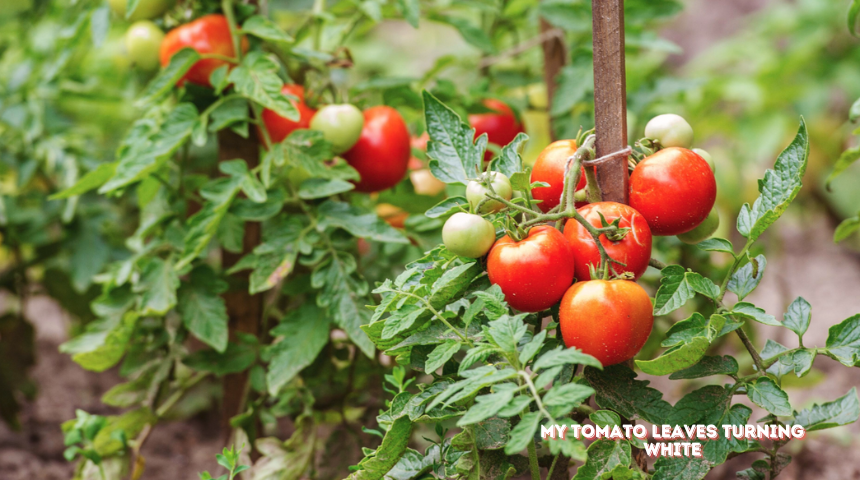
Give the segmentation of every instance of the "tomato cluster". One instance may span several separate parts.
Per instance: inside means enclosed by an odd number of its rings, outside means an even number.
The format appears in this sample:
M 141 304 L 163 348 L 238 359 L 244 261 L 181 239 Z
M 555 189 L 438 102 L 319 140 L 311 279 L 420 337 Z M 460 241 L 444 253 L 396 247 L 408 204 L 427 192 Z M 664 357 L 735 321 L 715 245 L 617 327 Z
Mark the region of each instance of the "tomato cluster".
M 648 147 L 630 173 L 630 205 L 611 202 L 576 202 L 576 215 L 569 210 L 562 232 L 548 224 L 539 224 L 529 229 L 510 229 L 497 240 L 492 224 L 482 217 L 503 210 L 512 197 L 511 181 L 500 172 L 488 172 L 467 185 L 466 194 L 471 213 L 457 213 L 445 223 L 442 240 L 452 253 L 471 258 L 480 258 L 487 254 L 486 267 L 490 282 L 500 287 L 509 305 L 523 312 L 542 312 L 558 304 L 560 332 L 567 346 L 579 348 L 609 366 L 634 357 L 648 339 L 653 323 L 652 304 L 646 291 L 634 281 L 645 273 L 651 258 L 652 236 L 677 235 L 680 240 L 696 244 L 713 234 L 719 222 L 714 206 L 716 187 L 712 164 L 704 151 L 698 153 L 688 149 L 692 141 L 692 130 L 683 118 L 671 115 L 656 117 L 646 129 Z M 567 172 L 578 147 L 574 140 L 562 140 L 550 144 L 537 158 L 529 180 L 547 184 L 533 188 L 532 193 L 542 212 L 556 212 L 562 201 L 565 179 L 577 179 L 576 172 Z M 587 187 L 584 171 L 580 171 L 576 191 Z

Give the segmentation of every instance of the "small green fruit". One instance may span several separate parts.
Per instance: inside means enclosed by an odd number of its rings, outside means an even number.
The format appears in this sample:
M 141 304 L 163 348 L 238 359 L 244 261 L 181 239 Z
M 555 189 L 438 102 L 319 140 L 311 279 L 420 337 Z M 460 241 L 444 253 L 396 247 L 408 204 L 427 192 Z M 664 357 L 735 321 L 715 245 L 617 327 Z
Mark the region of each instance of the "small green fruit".
M 655 139 L 664 147 L 672 147 L 691 148 L 693 141 L 693 129 L 683 117 L 675 114 L 664 114 L 653 118 L 648 122 L 645 128 L 645 137 Z
M 691 231 L 677 235 L 678 239 L 685 243 L 693 245 L 697 244 L 711 237 L 719 227 L 720 223 L 719 215 L 716 208 L 713 208 L 705 220 Z
M 451 216 L 444 225 L 442 231 L 443 242 L 448 250 L 460 256 L 471 258 L 479 258 L 485 255 L 491 248 L 495 241 L 495 230 L 491 223 L 478 215 L 459 212 Z
M 702 157 L 708 164 L 713 172 L 715 172 L 715 164 L 711 156 L 708 152 L 703 149 L 699 148 L 693 148 L 692 151 Z
M 333 145 L 333 153 L 338 154 L 346 152 L 357 142 L 361 135 L 364 124 L 364 116 L 358 108 L 350 104 L 332 104 L 321 108 L 310 121 L 310 128 L 322 132 L 326 140 Z
M 513 190 L 509 178 L 500 172 L 490 172 L 485 174 L 483 178 L 490 174 L 492 188 L 496 195 L 506 200 L 510 200 L 513 195 Z M 481 182 L 475 181 L 470 181 L 467 186 L 466 191 L 466 197 L 473 210 L 477 209 L 486 196 L 488 190 Z M 502 203 L 495 200 L 490 200 L 483 203 L 478 212 L 483 214 L 500 211 L 506 206 Z

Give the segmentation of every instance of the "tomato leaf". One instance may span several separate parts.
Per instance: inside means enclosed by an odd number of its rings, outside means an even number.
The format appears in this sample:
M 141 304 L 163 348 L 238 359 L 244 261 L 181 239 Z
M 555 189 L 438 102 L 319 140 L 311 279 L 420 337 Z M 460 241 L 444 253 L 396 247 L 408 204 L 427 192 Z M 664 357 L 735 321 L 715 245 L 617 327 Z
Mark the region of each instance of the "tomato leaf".
M 732 311 L 729 315 L 739 316 L 751 319 L 763 324 L 771 326 L 782 326 L 782 323 L 777 320 L 773 315 L 768 314 L 762 309 L 747 302 L 739 302 L 732 307 Z
M 427 131 L 430 139 L 427 144 L 427 155 L 430 159 L 430 168 L 433 175 L 438 179 L 448 184 L 455 183 L 466 185 L 470 178 L 476 178 L 482 170 L 483 155 L 487 144 L 487 139 L 484 134 L 475 140 L 475 130 L 461 120 L 458 114 L 442 103 L 426 89 L 423 94 Z
M 281 29 L 273 22 L 264 16 L 258 15 L 254 15 L 247 19 L 242 26 L 242 32 L 255 36 L 262 39 L 278 42 L 289 43 L 294 39 Z
M 728 240 L 721 238 L 714 237 L 705 240 L 695 245 L 700 249 L 707 251 L 717 251 L 732 254 L 730 255 L 734 256 L 734 249 L 732 243 Z
M 762 255 L 758 255 L 736 271 L 732 276 L 728 284 L 727 289 L 737 295 L 739 300 L 743 300 L 748 295 L 758 286 L 763 276 L 767 263 L 766 258 Z
M 814 431 L 846 425 L 853 423 L 860 417 L 860 402 L 858 402 L 857 389 L 854 387 L 843 396 L 833 401 L 822 404 L 815 404 L 811 408 L 802 410 L 794 414 L 795 418 L 791 423 L 803 426 L 808 431 Z
M 212 181 L 201 189 L 201 196 L 208 200 L 199 211 L 189 218 L 187 230 L 184 240 L 184 244 L 182 256 L 176 266 L 177 271 L 188 265 L 204 250 L 218 230 L 221 221 L 229 209 L 233 200 L 241 189 L 241 181 L 239 177 L 223 177 Z
M 542 416 L 541 412 L 529 412 L 523 416 L 519 424 L 511 430 L 510 438 L 505 447 L 505 453 L 509 455 L 514 455 L 525 449 L 529 442 L 533 441 L 535 433 L 537 432 Z
M 811 369 L 815 356 L 815 352 L 811 350 L 801 349 L 785 354 L 789 349 L 778 343 L 770 339 L 768 339 L 764 348 L 761 353 L 761 358 L 766 362 L 780 354 L 778 359 L 767 370 L 767 372 L 777 377 L 781 377 L 792 372 L 798 377 L 806 375 Z
M 227 284 L 216 276 L 215 272 L 207 266 L 202 266 L 192 270 L 189 282 L 183 283 L 179 290 L 178 307 L 184 324 L 198 339 L 211 346 L 218 352 L 224 352 L 227 347 L 228 337 L 227 323 L 228 319 L 225 302 L 220 294 L 227 290 Z
M 680 456 L 678 457 L 659 457 L 654 464 L 655 470 L 652 480 L 702 480 L 710 471 L 715 464 L 703 458 Z
M 784 416 L 793 415 L 787 394 L 769 377 L 759 377 L 756 381 L 746 384 L 747 395 L 752 402 L 771 413 L 778 416 Z
M 189 47 L 185 47 L 171 57 L 168 65 L 158 73 L 158 74 L 148 85 L 141 96 L 136 103 L 138 107 L 154 104 L 163 98 L 201 57 L 197 51 Z
M 859 215 L 843 220 L 837 227 L 834 233 L 834 242 L 837 243 L 844 240 L 853 233 L 860 230 L 860 215 Z
M 397 5 L 404 18 L 412 27 L 417 29 L 419 27 L 420 13 L 420 5 L 419 0 L 398 0 Z
M 826 344 L 828 357 L 829 356 L 849 367 L 857 365 L 860 361 L 860 314 L 857 314 L 834 326 L 830 327 Z
M 710 345 L 710 341 L 705 337 L 695 337 L 690 341 L 671 351 L 653 360 L 648 361 L 636 360 L 636 366 L 640 368 L 643 372 L 650 375 L 661 376 L 685 369 L 694 365 L 700 360 Z
M 683 370 L 672 373 L 669 377 L 670 380 L 700 378 L 713 375 L 733 375 L 737 374 L 739 368 L 737 362 L 733 357 L 727 355 L 725 356 L 704 356 L 697 364 Z
M 494 387 L 494 393 L 477 396 L 474 404 L 457 423 L 458 426 L 462 427 L 484 421 L 493 416 L 508 404 L 513 398 L 515 391 L 515 387 L 511 384 L 502 384 Z
M 502 147 L 500 154 L 493 163 L 491 170 L 501 172 L 510 178 L 523 171 L 522 160 L 519 153 L 522 143 L 528 141 L 529 137 L 523 133 L 518 133 L 514 139 L 509 144 Z
M 449 340 L 436 346 L 427 357 L 424 371 L 429 374 L 436 371 L 452 358 L 460 349 L 460 343 L 455 340 Z
M 268 371 L 266 377 L 270 395 L 277 395 L 282 386 L 289 382 L 305 367 L 311 364 L 316 358 L 319 353 L 328 342 L 330 321 L 324 311 L 310 302 L 305 302 L 299 308 L 288 313 L 281 323 L 272 329 L 270 333 L 274 337 L 282 337 L 281 340 L 264 349 L 263 358 L 269 361 Z
M 802 297 L 798 297 L 790 304 L 784 316 L 783 326 L 790 329 L 797 334 L 799 339 L 801 339 L 811 323 L 811 306 L 808 301 Z
M 781 216 L 799 192 L 802 186 L 802 179 L 807 167 L 809 151 L 809 138 L 805 121 L 801 116 L 800 126 L 796 136 L 790 145 L 778 156 L 773 170 L 767 170 L 763 179 L 759 183 L 759 190 L 761 194 L 752 206 L 744 204 L 738 217 L 737 226 L 739 232 L 750 241 L 754 241 L 772 224 Z
M 646 381 L 635 380 L 636 375 L 631 369 L 624 365 L 606 366 L 603 371 L 590 367 L 585 369 L 585 377 L 595 391 L 595 401 L 601 408 L 613 410 L 627 418 L 634 418 L 638 417 L 654 424 L 663 424 L 672 412 L 672 406 L 662 398 L 662 392 L 648 386 L 650 382 Z
M 228 77 L 228 82 L 233 83 L 236 92 L 283 117 L 293 121 L 298 121 L 300 114 L 288 97 L 281 92 L 284 83 L 278 75 L 279 64 L 260 51 L 252 51 L 243 59 L 241 64 L 232 70 Z
M 607 439 L 599 439 L 592 443 L 587 450 L 587 458 L 586 463 L 578 468 L 573 480 L 599 480 L 603 478 L 608 478 L 612 471 L 617 467 L 629 467 L 631 460 L 631 448 L 629 442 L 625 441 L 615 441 Z
M 311 178 L 303 182 L 300 187 L 298 193 L 299 197 L 303 199 L 312 199 L 323 198 L 346 192 L 354 189 L 354 184 L 343 180 L 335 179 L 329 179 Z
M 401 417 L 394 421 L 384 437 L 381 445 L 371 455 L 367 455 L 359 464 L 359 469 L 348 476 L 346 480 L 381 480 L 389 471 L 393 469 L 407 450 L 407 446 L 412 432 L 413 424 L 408 417 Z
M 320 218 L 320 226 L 342 228 L 356 237 L 367 238 L 380 242 L 408 244 L 409 240 L 401 233 L 382 220 L 374 213 L 363 210 L 346 203 L 333 200 L 328 200 L 319 206 L 318 211 Z
M 140 275 L 140 279 L 134 286 L 134 292 L 141 294 L 139 301 L 138 310 L 142 316 L 160 316 L 165 314 L 177 304 L 177 290 L 180 285 L 180 280 L 172 264 L 160 258 L 156 257 L 150 259 L 143 267 Z
M 426 211 L 425 216 L 432 218 L 446 217 L 465 210 L 468 211 L 468 206 L 469 204 L 465 197 L 459 196 L 448 197 L 433 207 Z
M 695 292 L 687 281 L 684 268 L 677 265 L 669 265 L 661 271 L 662 277 L 660 286 L 655 297 L 654 315 L 664 315 L 669 313 L 682 307 L 686 302 L 694 297 Z

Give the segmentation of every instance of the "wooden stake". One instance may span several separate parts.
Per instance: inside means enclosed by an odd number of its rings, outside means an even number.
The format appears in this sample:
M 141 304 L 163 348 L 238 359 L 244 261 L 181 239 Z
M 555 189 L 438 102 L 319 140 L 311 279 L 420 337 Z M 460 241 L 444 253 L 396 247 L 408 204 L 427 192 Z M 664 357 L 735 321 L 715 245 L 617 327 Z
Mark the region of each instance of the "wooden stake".
M 235 332 L 248 333 L 259 337 L 263 303 L 262 294 L 252 295 L 248 293 L 248 271 L 236 273 L 233 277 L 238 280 L 224 296 L 230 322 L 229 327 L 232 340 L 235 340 Z M 221 423 L 222 437 L 228 442 L 233 429 L 229 424 L 230 419 L 244 410 L 248 387 L 248 372 L 225 375 L 223 382 L 223 399 Z M 218 132 L 219 161 L 241 159 L 247 162 L 249 169 L 254 168 L 259 162 L 259 144 L 253 132 L 245 139 L 227 128 Z M 225 270 L 236 264 L 240 258 L 251 252 L 260 242 L 261 237 L 260 224 L 256 222 L 246 222 L 242 253 L 232 253 L 222 249 L 222 265 Z
M 595 102 L 596 154 L 599 158 L 627 147 L 625 48 L 624 23 L 624 0 L 593 0 L 593 35 Z M 628 204 L 628 159 L 622 157 L 603 163 L 596 167 L 597 182 L 602 193 L 602 200 Z
M 567 59 L 567 55 L 565 45 L 563 41 L 563 35 L 558 35 L 541 43 L 543 53 L 544 63 L 544 80 L 547 89 L 548 109 L 549 111 L 551 108 L 556 89 L 556 78 L 566 63 Z M 540 22 L 540 28 L 541 34 L 543 34 L 557 30 L 545 20 L 541 17 Z M 550 118 L 550 136 L 552 141 L 557 140 L 554 128 L 552 128 L 552 118 Z

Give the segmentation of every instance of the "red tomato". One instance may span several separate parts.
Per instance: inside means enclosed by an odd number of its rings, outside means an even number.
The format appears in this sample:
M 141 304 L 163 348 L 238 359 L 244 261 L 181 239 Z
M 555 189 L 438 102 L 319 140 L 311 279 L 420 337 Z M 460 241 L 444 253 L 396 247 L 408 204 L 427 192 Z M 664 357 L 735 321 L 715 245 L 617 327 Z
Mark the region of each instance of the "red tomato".
M 393 187 L 405 176 L 411 152 L 409 132 L 400 114 L 393 108 L 385 106 L 375 106 L 364 111 L 364 125 L 359 139 L 355 145 L 343 155 L 349 164 L 359 172 L 361 180 L 356 183 L 356 192 L 376 192 Z
M 485 99 L 483 103 L 485 107 L 499 113 L 490 113 L 472 114 L 467 117 L 471 126 L 476 129 L 475 136 L 476 138 L 485 132 L 488 136 L 488 141 L 501 147 L 506 145 L 512 141 L 518 133 L 524 132 L 523 128 L 508 105 L 501 101 L 493 99 Z M 484 157 L 484 161 L 489 161 L 493 156 L 492 151 L 486 150 Z
M 289 134 L 298 129 L 305 129 L 309 128 L 310 120 L 317 111 L 309 107 L 304 101 L 304 89 L 301 85 L 291 84 L 285 84 L 280 92 L 295 96 L 299 101 L 291 100 L 292 105 L 299 111 L 300 117 L 298 121 L 293 121 L 279 115 L 272 110 L 265 108 L 262 112 L 262 119 L 266 129 L 272 142 L 279 143 L 283 141 Z
M 583 282 L 578 282 L 568 289 L 561 301 L 559 315 L 561 331 L 565 345 L 570 348 L 575 347 L 596 358 L 605 366 L 617 364 L 633 358 L 647 341 L 653 325 L 652 303 L 644 289 L 634 282 L 625 280 L 592 280 Z
M 518 310 L 526 312 L 538 312 L 549 308 L 559 301 L 574 279 L 574 259 L 572 250 L 568 242 L 560 232 L 551 226 L 542 225 L 532 228 L 525 239 L 516 242 L 507 235 L 496 241 L 489 253 L 487 260 L 487 269 L 490 282 L 500 286 L 508 303 Z
M 623 204 L 612 202 L 598 202 L 581 207 L 577 210 L 589 223 L 598 228 L 603 226 L 599 214 L 602 213 L 608 224 L 620 217 L 619 228 L 631 228 L 622 240 L 615 242 L 601 235 L 601 242 L 610 257 L 627 265 L 623 267 L 612 263 L 610 272 L 618 273 L 631 272 L 638 280 L 647 269 L 651 255 L 652 243 L 652 235 L 648 224 L 642 215 L 631 207 Z M 575 260 L 575 275 L 578 280 L 591 280 L 589 266 L 598 267 L 600 262 L 599 251 L 590 233 L 576 219 L 568 219 L 564 228 L 564 235 L 571 245 Z
M 577 148 L 575 140 L 559 140 L 546 147 L 537 158 L 533 167 L 530 179 L 531 182 L 544 182 L 549 183 L 550 187 L 540 187 L 532 190 L 532 194 L 535 199 L 543 201 L 537 205 L 544 213 L 559 205 L 563 189 L 565 168 L 568 158 L 574 154 Z M 585 188 L 587 182 L 584 167 L 581 171 L 580 179 L 576 187 L 577 191 Z
M 701 156 L 685 148 L 674 147 L 661 150 L 640 162 L 633 171 L 630 177 L 630 205 L 645 217 L 654 235 L 667 236 L 676 235 L 690 231 L 706 219 L 715 202 L 716 194 L 716 183 L 714 175 L 708 164 Z
M 236 57 L 228 22 L 225 16 L 218 14 L 210 14 L 176 28 L 167 33 L 161 45 L 160 52 L 161 66 L 168 66 L 171 56 L 187 46 L 202 54 L 216 54 L 228 57 Z M 229 65 L 227 61 L 219 59 L 202 59 L 195 63 L 177 84 L 181 85 L 185 80 L 199 85 L 210 86 L 209 77 L 213 71 L 223 65 Z M 242 41 L 242 51 L 248 50 L 248 41 L 243 36 Z

